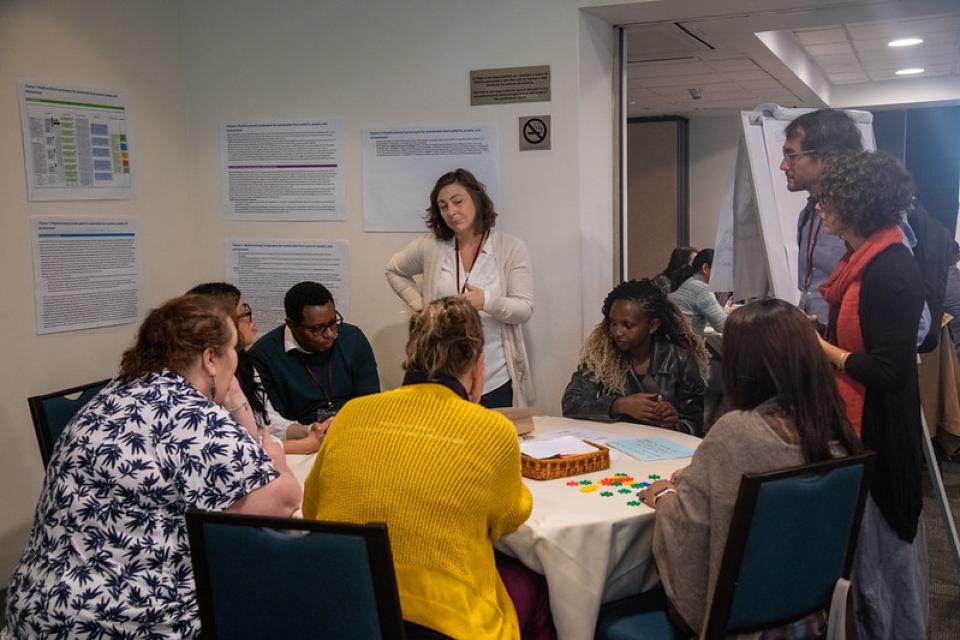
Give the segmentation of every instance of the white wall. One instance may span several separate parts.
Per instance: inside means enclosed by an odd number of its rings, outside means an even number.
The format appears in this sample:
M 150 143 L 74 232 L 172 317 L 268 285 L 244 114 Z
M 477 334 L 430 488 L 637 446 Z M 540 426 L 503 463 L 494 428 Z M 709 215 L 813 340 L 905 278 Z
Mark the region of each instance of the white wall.
M 492 120 L 501 128 L 499 228 L 522 238 L 530 249 L 535 271 L 536 309 L 526 330 L 541 413 L 559 413 L 559 397 L 575 365 L 584 326 L 597 320 L 600 297 L 612 286 L 613 170 L 613 31 L 597 19 L 580 15 L 577 0 L 404 0 L 329 1 L 297 0 L 123 1 L 9 0 L 0 5 L 0 175 L 5 224 L 2 240 L 4 348 L 8 363 L 0 377 L 0 427 L 5 439 L 0 455 L 0 583 L 5 582 L 22 549 L 40 487 L 41 466 L 25 400 L 27 396 L 111 375 L 135 328 L 131 326 L 37 337 L 34 330 L 29 215 L 139 215 L 144 243 L 147 303 L 152 306 L 200 281 L 224 277 L 224 238 L 345 238 L 351 246 L 351 319 L 365 329 L 376 351 L 384 387 L 400 383 L 399 357 L 405 337 L 406 312 L 385 282 L 381 269 L 391 254 L 415 237 L 410 234 L 366 234 L 362 232 L 360 131 L 370 125 Z M 132 108 L 137 198 L 118 202 L 27 203 L 15 87 L 18 78 L 124 90 Z M 340 116 L 345 122 L 347 220 L 335 223 L 235 223 L 221 218 L 218 127 L 224 119 Z M 469 107 L 468 73 L 473 68 L 550 64 L 553 101 L 546 103 Z M 518 152 L 518 115 L 552 115 L 552 151 Z M 589 242 L 582 241 L 581 230 L 590 230 Z
M 580 37 L 591 43 L 589 32 L 581 36 L 580 15 L 573 0 L 410 2 L 317 3 L 310 1 L 253 2 L 224 0 L 181 4 L 182 49 L 190 110 L 190 154 L 195 160 L 192 212 L 198 221 L 202 278 L 219 278 L 224 273 L 223 237 L 236 237 L 346 239 L 351 247 L 351 319 L 361 325 L 374 346 L 384 387 L 394 387 L 401 381 L 400 363 L 408 313 L 384 280 L 383 266 L 392 254 L 416 237 L 412 234 L 366 234 L 362 231 L 361 172 L 361 131 L 365 126 L 490 121 L 500 125 L 500 185 L 498 228 L 524 239 L 532 256 L 535 278 L 535 313 L 526 330 L 536 383 L 539 412 L 558 413 L 561 392 L 576 362 L 581 333 L 581 186 L 604 197 L 591 200 L 609 205 L 612 191 L 610 71 L 597 84 L 607 83 L 606 101 L 591 100 L 592 113 L 580 110 Z M 217 129 L 222 120 L 295 116 L 342 117 L 345 121 L 347 213 L 345 222 L 267 224 L 226 222 L 220 217 Z M 470 107 L 468 80 L 470 69 L 548 64 L 552 74 L 552 101 L 548 103 Z M 552 115 L 552 151 L 518 152 L 518 115 Z M 580 173 L 580 153 L 598 150 L 600 176 L 585 182 Z M 611 69 L 611 47 L 583 47 L 599 68 Z M 586 116 L 608 134 L 585 140 L 578 132 Z
M 721 203 L 735 167 L 737 148 L 742 129 L 739 115 L 732 114 L 726 116 L 690 118 L 689 126 L 690 185 L 689 189 L 690 203 L 690 245 L 700 248 L 714 247 Z
M 23 548 L 42 481 L 42 468 L 26 397 L 111 376 L 134 331 L 134 325 L 38 336 L 35 329 L 30 216 L 137 216 L 140 222 L 145 270 L 145 303 L 152 306 L 180 291 L 197 277 L 195 226 L 183 185 L 188 173 L 185 137 L 185 106 L 177 44 L 177 6 L 159 1 L 130 3 L 111 0 L 61 1 L 7 0 L 0 4 L 0 186 L 3 232 L 0 236 L 0 271 L 3 368 L 0 372 L 0 545 L 0 583 L 4 586 Z M 71 83 L 85 87 L 121 90 L 126 96 L 133 128 L 133 165 L 136 193 L 132 200 L 28 203 L 16 90 L 18 80 Z

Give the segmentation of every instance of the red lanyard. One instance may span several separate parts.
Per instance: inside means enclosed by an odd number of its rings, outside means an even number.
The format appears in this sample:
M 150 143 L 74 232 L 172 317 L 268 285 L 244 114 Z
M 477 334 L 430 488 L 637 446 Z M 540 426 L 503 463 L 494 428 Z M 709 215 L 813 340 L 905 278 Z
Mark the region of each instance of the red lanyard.
M 807 239 L 807 267 L 804 282 L 804 293 L 808 293 L 812 282 L 813 260 L 815 249 L 817 244 L 822 223 L 822 219 L 814 209 L 812 216 L 808 223 L 807 227 L 810 232 Z M 814 222 L 813 217 L 816 217 L 816 229 L 813 228 Z
M 458 240 L 455 238 L 455 257 L 454 255 L 456 266 L 456 285 L 458 294 L 463 294 L 469 278 L 469 273 L 466 274 L 464 281 L 463 286 L 460 285 L 460 261 Z M 471 272 L 476 266 L 476 262 L 478 258 L 486 237 L 486 233 L 484 233 L 476 249 L 471 266 Z
M 305 364 L 304 365 L 310 377 L 323 394 L 327 402 L 327 407 L 329 408 L 333 406 L 331 394 L 332 392 L 332 353 L 331 356 L 331 360 L 328 364 L 328 385 L 325 389 L 311 367 Z

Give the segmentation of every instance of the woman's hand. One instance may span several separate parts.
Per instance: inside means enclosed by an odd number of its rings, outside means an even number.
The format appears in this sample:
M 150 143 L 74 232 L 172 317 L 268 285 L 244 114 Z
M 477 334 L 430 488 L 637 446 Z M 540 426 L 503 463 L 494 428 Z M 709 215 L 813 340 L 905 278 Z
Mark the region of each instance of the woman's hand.
M 300 438 L 294 439 L 287 439 L 284 445 L 284 449 L 287 454 L 294 454 L 307 455 L 315 453 L 320 447 L 334 418 L 331 417 L 322 422 L 315 422 L 309 426 L 306 435 Z
M 675 486 L 671 480 L 657 480 L 644 490 L 639 493 L 641 500 L 649 507 L 656 509 L 658 504 L 662 505 L 664 500 L 669 499 L 675 495 L 675 491 L 669 491 L 662 493 L 664 490 L 669 489 L 675 490 Z M 660 494 L 659 499 L 656 495 Z
M 839 369 L 843 369 L 846 358 L 851 354 L 827 341 L 817 333 L 819 343 L 823 351 L 832 365 Z
M 657 397 L 660 394 L 644 393 L 636 393 L 625 396 L 616 399 L 612 406 L 612 413 L 626 415 L 631 417 L 643 423 L 652 424 L 658 424 L 660 417 Z
M 679 420 L 678 414 L 675 408 L 670 401 L 666 400 L 662 395 L 658 395 L 657 408 L 659 419 L 659 425 L 667 427 L 672 427 L 676 425 Z
M 237 377 L 233 376 L 227 391 L 225 395 L 221 406 L 227 409 L 228 411 L 237 409 L 247 402 L 247 399 L 241 388 Z
M 671 476 L 670 481 L 671 485 L 675 487 L 679 485 L 680 479 L 682 475 L 686 468 L 686 467 L 675 470 Z
M 483 289 L 473 286 L 468 283 L 464 283 L 465 290 L 462 296 L 465 299 L 478 311 L 483 310 L 485 299 Z
M 678 422 L 678 415 L 673 405 L 660 394 L 648 393 L 636 393 L 619 398 L 613 402 L 612 413 L 627 415 L 643 423 L 671 427 Z

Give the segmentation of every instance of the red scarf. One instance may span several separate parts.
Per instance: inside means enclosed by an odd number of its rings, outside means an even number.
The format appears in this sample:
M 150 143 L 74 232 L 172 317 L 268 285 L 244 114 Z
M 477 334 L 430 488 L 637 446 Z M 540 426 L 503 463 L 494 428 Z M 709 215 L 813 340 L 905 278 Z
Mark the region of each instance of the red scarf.
M 862 354 L 866 352 L 860 321 L 859 307 L 862 273 L 875 257 L 891 245 L 902 243 L 903 235 L 899 227 L 893 226 L 873 232 L 856 251 L 848 250 L 845 256 L 839 261 L 830 277 L 820 287 L 821 294 L 830 305 L 830 320 L 835 323 L 835 345 L 851 353 Z M 861 430 L 865 393 L 865 386 L 851 377 L 843 370 L 837 368 L 837 382 L 840 394 L 845 403 L 848 419 L 859 437 Z

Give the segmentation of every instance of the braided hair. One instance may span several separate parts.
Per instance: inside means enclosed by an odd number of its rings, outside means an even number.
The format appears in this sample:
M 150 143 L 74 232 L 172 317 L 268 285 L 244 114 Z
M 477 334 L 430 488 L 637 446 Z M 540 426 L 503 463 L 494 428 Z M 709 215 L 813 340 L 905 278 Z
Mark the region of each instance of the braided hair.
M 708 373 L 708 356 L 701 340 L 692 332 L 686 319 L 661 288 L 651 280 L 646 278 L 619 283 L 608 295 L 604 301 L 602 311 L 604 318 L 595 328 L 586 341 L 581 352 L 581 363 L 588 371 L 588 376 L 612 393 L 624 394 L 627 374 L 631 367 L 630 358 L 616 347 L 609 330 L 610 314 L 613 304 L 619 300 L 636 302 L 650 320 L 656 319 L 660 321 L 660 326 L 653 336 L 653 340 L 664 340 L 691 352 L 696 359 L 702 377 L 706 380 Z

